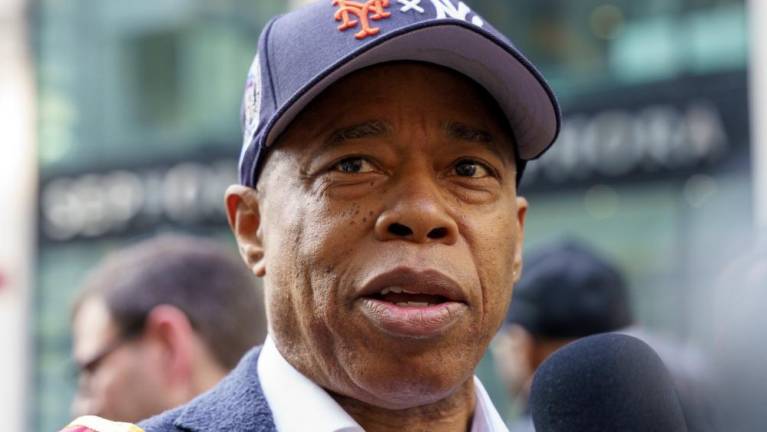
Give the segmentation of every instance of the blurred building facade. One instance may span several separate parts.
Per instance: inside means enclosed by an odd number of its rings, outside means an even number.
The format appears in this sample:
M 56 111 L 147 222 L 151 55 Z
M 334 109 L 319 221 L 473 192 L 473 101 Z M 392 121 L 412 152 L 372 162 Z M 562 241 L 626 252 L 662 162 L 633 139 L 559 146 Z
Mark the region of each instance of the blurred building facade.
M 469 4 L 512 38 L 544 72 L 560 96 L 566 120 L 559 144 L 540 161 L 530 164 L 522 190 L 531 202 L 527 231 L 528 246 L 565 234 L 576 234 L 617 259 L 629 273 L 638 316 L 648 325 L 685 338 L 703 340 L 696 324 L 705 307 L 706 283 L 719 260 L 748 235 L 752 220 L 747 77 L 748 45 L 744 0 L 582 0 L 468 0 Z M 293 4 L 279 0 L 221 1 L 180 0 L 113 2 L 86 0 L 35 0 L 29 14 L 37 68 L 39 186 L 37 276 L 32 308 L 32 368 L 28 409 L 29 430 L 51 431 L 66 423 L 74 381 L 69 366 L 68 306 L 86 270 L 108 251 L 146 234 L 181 228 L 231 241 L 223 211 L 223 187 L 236 181 L 236 158 L 240 149 L 239 106 L 244 77 L 253 56 L 260 29 L 270 17 Z

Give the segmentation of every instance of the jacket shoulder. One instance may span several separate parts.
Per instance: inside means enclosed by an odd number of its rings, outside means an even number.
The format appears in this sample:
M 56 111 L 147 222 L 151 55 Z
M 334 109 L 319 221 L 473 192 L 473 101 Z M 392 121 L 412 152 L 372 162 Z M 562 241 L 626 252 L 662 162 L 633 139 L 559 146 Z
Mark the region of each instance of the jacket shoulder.
M 139 423 L 138 426 L 145 432 L 180 432 L 184 430 L 178 428 L 175 424 L 177 420 L 183 412 L 183 407 L 176 408 L 150 418 Z

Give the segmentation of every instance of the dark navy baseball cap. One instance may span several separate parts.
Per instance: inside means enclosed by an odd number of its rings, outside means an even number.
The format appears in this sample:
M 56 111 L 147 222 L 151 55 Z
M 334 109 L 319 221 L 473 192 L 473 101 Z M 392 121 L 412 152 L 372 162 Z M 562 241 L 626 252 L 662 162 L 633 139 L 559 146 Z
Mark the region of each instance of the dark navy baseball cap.
M 573 239 L 565 239 L 540 247 L 526 255 L 522 277 L 514 288 L 506 322 L 510 324 L 518 324 L 537 337 L 554 338 L 574 338 L 623 329 L 633 324 L 629 291 L 625 280 L 618 267 L 583 243 Z
M 303 109 L 324 90 L 350 73 L 373 65 L 396 61 L 417 61 L 443 66 L 461 73 L 478 83 L 495 99 L 507 118 L 515 137 L 517 158 L 521 163 L 539 157 L 553 144 L 559 132 L 561 121 L 560 109 L 553 93 L 537 70 L 508 39 L 462 2 L 453 0 L 322 0 L 273 19 L 267 24 L 259 39 L 258 50 L 248 75 L 242 107 L 243 146 L 239 166 L 241 184 L 252 187 L 256 184 L 261 164 L 268 149 Z

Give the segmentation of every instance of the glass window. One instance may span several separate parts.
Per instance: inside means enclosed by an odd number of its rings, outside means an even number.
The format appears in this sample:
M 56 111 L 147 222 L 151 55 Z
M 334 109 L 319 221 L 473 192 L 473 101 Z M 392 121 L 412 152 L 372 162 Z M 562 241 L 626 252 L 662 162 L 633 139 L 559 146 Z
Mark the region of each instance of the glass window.
M 673 78 L 680 75 L 708 73 L 745 67 L 747 55 L 747 38 L 745 6 L 742 0 L 651 0 L 647 1 L 617 0 L 612 1 L 596 0 L 571 1 L 565 0 L 520 0 L 510 1 L 476 0 L 471 2 L 483 15 L 494 17 L 493 22 L 514 40 L 552 82 L 560 97 L 567 104 L 568 100 L 598 89 Z

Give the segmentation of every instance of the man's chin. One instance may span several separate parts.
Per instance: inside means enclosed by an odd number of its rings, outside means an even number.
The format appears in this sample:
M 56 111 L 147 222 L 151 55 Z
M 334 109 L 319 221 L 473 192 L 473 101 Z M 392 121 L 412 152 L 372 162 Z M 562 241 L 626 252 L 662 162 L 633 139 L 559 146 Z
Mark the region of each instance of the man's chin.
M 351 395 L 342 396 L 339 401 L 343 405 L 344 399 L 352 399 L 345 402 L 362 403 L 381 409 L 398 411 L 434 405 L 450 399 L 457 394 L 462 392 L 466 385 L 471 383 L 472 375 L 467 378 L 455 379 L 451 382 L 443 376 L 394 377 L 371 380 L 367 383 L 361 383 L 365 388 L 361 391 Z

